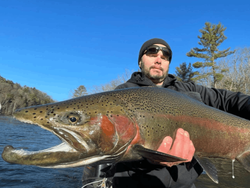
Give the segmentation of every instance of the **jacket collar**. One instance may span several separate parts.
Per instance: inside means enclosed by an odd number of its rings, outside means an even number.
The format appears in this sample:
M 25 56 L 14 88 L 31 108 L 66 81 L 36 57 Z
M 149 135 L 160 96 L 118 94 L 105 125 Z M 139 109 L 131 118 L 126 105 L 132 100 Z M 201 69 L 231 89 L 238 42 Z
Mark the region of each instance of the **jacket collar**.
M 128 82 L 137 84 L 141 86 L 155 86 L 155 84 L 141 72 L 134 72 L 131 77 L 128 81 Z M 170 85 L 173 85 L 174 82 L 176 82 L 176 78 L 173 75 L 169 74 L 168 75 L 164 81 L 163 85 L 162 86 L 162 87 L 166 87 Z

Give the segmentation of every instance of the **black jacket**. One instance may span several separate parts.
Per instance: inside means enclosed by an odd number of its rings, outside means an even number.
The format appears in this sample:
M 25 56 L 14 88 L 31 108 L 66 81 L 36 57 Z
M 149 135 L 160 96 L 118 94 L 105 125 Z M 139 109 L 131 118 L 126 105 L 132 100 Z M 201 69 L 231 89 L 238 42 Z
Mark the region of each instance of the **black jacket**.
M 131 188 L 146 187 L 151 187 L 158 188 L 156 187 L 183 188 L 195 188 L 194 182 L 198 176 L 202 173 L 203 170 L 194 158 L 191 163 L 193 166 L 189 171 L 186 167 L 187 163 L 183 163 L 179 165 L 171 167 L 166 167 L 154 165 L 145 160 L 132 162 L 123 162 L 116 164 L 110 171 L 103 170 L 106 177 L 115 177 L 112 179 L 114 188 L 120 188 L 127 187 Z M 161 87 L 172 89 L 181 92 L 196 92 L 200 94 L 201 99 L 205 104 L 219 109 L 239 116 L 250 120 L 249 111 L 250 113 L 250 97 L 239 92 L 238 93 L 220 89 L 209 88 L 189 82 L 189 83 L 178 82 L 174 76 L 169 74 Z M 157 86 L 141 72 L 135 72 L 127 82 L 118 86 L 116 89 L 121 89 L 125 88 L 149 86 Z
M 186 164 L 182 164 L 175 166 L 171 167 L 163 167 L 159 168 L 150 164 L 146 161 L 135 162 L 131 163 L 118 163 L 116 166 L 116 172 L 114 176 L 113 183 L 113 187 L 160 187 L 183 188 L 194 188 L 195 186 L 193 183 L 203 170 L 198 163 L 195 163 L 195 159 L 191 162 L 194 164 L 193 168 L 187 171 Z M 250 120 L 250 97 L 239 92 L 238 93 L 220 89 L 209 88 L 196 84 L 192 82 L 187 83 L 179 82 L 174 76 L 169 74 L 163 83 L 162 87 L 172 89 L 181 92 L 195 92 L 199 93 L 202 100 L 205 104 L 219 109 L 239 116 Z M 116 89 L 119 89 L 135 87 L 152 86 L 157 86 L 141 72 L 135 72 L 127 82 L 118 86 Z

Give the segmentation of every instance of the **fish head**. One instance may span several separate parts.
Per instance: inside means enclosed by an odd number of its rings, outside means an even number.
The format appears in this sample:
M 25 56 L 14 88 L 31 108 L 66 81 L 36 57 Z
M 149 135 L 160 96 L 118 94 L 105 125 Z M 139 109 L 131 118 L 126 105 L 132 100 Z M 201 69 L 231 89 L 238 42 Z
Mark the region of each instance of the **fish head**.
M 16 150 L 10 146 L 6 147 L 2 155 L 3 159 L 8 162 L 46 167 L 59 168 L 80 166 L 102 161 L 109 161 L 118 160 L 126 151 L 128 146 L 136 135 L 136 128 L 132 119 L 125 113 L 127 113 L 121 105 L 119 105 L 119 102 L 115 104 L 108 99 L 104 100 L 102 96 L 94 96 L 76 98 L 71 100 L 55 103 L 37 106 L 16 110 L 14 117 L 19 120 L 26 123 L 36 124 L 45 129 L 52 132 L 62 140 L 62 144 L 48 149 L 35 152 L 26 152 L 22 150 Z

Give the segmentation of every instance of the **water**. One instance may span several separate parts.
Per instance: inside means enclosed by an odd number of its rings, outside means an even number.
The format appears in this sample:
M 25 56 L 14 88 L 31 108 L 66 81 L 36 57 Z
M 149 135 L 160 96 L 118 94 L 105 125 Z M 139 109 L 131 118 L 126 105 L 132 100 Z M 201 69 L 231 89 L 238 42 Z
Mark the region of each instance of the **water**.
M 51 169 L 41 168 L 34 166 L 30 166 L 14 164 L 10 164 L 6 162 L 0 157 L 0 187 L 3 188 L 62 188 L 74 187 L 79 188 L 82 186 L 81 178 L 82 178 L 83 167 L 76 168 L 58 169 Z M 57 145 L 62 142 L 54 135 L 48 131 L 36 126 L 29 124 L 22 123 L 10 117 L 0 116 L 0 154 L 6 145 L 11 145 L 15 148 L 19 149 L 23 149 L 31 151 L 35 151 L 48 148 Z
M 219 184 L 216 184 L 211 181 L 206 174 L 202 175 L 196 180 L 195 184 L 197 188 L 230 188 L 249 188 L 250 186 L 250 173 L 248 173 L 238 161 L 234 161 L 234 171 L 232 174 L 232 160 L 222 159 L 210 159 L 216 167 L 218 171 Z
M 6 162 L 0 157 L 0 187 L 3 188 L 34 188 L 63 188 L 74 187 L 79 188 L 83 185 L 81 181 L 82 175 L 83 167 L 62 169 L 46 169 L 33 166 L 29 166 L 14 164 L 10 164 Z M 0 137 L 0 154 L 6 145 L 11 145 L 16 148 L 34 151 L 44 149 L 57 145 L 62 142 L 54 135 L 48 131 L 40 128 L 40 127 L 29 124 L 22 123 L 10 117 L 0 116 L 0 126 L 1 130 Z M 234 164 L 234 174 L 232 174 L 232 161 L 223 159 L 211 159 L 218 171 L 219 180 L 219 184 L 216 184 L 209 179 L 207 175 L 203 174 L 196 180 L 195 184 L 197 188 L 226 188 L 230 187 L 235 188 L 250 188 L 250 174 L 236 161 Z M 234 175 L 234 180 L 232 177 Z

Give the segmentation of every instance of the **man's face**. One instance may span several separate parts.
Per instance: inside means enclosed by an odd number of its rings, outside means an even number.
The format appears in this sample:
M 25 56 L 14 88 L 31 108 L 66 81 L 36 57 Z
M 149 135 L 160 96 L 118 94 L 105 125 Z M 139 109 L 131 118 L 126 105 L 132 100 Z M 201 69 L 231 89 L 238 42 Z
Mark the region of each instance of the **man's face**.
M 142 57 L 140 63 L 139 61 L 139 65 L 143 73 L 157 85 L 162 85 L 164 80 L 168 74 L 169 64 L 169 57 L 164 56 L 161 50 L 156 54 L 144 54 Z M 167 47 L 161 44 L 157 44 L 153 45 L 156 46 Z

